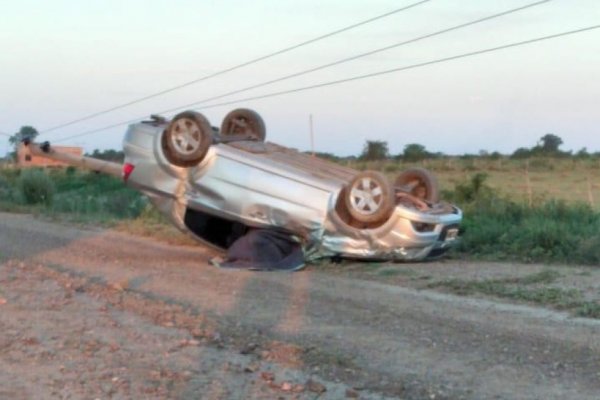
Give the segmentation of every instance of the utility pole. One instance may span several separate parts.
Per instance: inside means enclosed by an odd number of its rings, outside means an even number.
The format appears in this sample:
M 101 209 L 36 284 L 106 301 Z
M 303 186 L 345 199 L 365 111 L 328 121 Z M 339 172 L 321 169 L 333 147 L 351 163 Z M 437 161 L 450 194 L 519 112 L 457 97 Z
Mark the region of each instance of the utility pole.
M 314 142 L 314 136 L 313 121 L 313 117 L 311 113 L 309 116 L 310 137 L 311 149 L 311 153 L 313 157 L 315 157 Z

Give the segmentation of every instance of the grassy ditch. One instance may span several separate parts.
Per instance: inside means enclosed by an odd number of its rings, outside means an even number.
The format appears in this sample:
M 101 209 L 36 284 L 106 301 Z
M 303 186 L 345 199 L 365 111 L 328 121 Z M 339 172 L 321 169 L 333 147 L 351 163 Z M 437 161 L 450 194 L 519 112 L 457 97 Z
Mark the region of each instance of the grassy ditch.
M 147 204 L 146 200 L 140 193 L 125 186 L 120 180 L 110 176 L 91 172 L 79 171 L 73 168 L 48 170 L 38 169 L 8 169 L 0 170 L 0 210 L 12 212 L 28 212 L 80 222 L 108 223 L 125 219 L 133 219 L 140 216 Z
M 462 207 L 464 212 L 463 228 L 464 234 L 455 254 L 472 258 L 499 261 L 538 262 L 589 265 L 600 265 L 600 213 L 592 209 L 589 205 L 581 203 L 568 204 L 564 201 L 552 200 L 539 200 L 531 205 L 510 199 L 487 186 L 485 174 L 475 174 L 470 180 L 457 184 L 453 190 L 445 191 L 444 197 Z
M 551 270 L 546 270 L 522 277 L 514 277 L 498 279 L 474 280 L 449 279 L 431 283 L 426 287 L 431 288 L 443 288 L 455 294 L 466 296 L 477 294 L 548 306 L 561 310 L 566 310 L 578 316 L 600 319 L 600 304 L 596 301 L 587 301 L 581 291 L 577 289 L 566 289 L 551 285 L 561 276 L 558 272 Z
M 125 186 L 121 180 L 111 176 L 69 168 L 46 170 L 38 169 L 0 169 L 0 211 L 23 213 L 31 213 L 49 218 L 84 224 L 109 226 L 118 230 L 142 236 L 153 237 L 171 244 L 191 244 L 196 242 L 184 235 L 174 227 L 150 204 L 145 196 L 138 192 Z

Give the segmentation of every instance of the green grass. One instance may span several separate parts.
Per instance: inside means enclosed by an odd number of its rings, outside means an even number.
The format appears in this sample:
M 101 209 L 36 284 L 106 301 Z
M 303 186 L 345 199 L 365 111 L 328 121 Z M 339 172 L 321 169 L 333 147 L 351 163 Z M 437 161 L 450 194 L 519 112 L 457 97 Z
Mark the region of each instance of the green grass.
M 596 302 L 584 302 L 578 306 L 575 311 L 574 314 L 581 317 L 593 318 L 600 319 L 600 303 Z
M 573 304 L 577 303 L 581 301 L 581 292 L 574 289 L 567 290 L 553 287 L 547 288 L 526 288 L 518 286 L 512 286 L 492 281 L 472 281 L 450 280 L 434 283 L 427 286 L 432 287 L 444 287 L 456 294 L 466 296 L 476 294 L 481 294 L 520 301 L 553 306 L 560 309 L 571 308 Z
M 125 186 L 119 179 L 106 175 L 72 169 L 38 170 L 19 170 L 5 169 L 0 171 L 0 209 L 4 211 L 17 212 L 28 212 L 72 221 L 102 223 L 109 224 L 119 220 L 136 218 L 140 215 L 147 204 L 145 197 L 138 192 Z M 30 189 L 31 195 L 23 189 L 23 180 L 36 184 L 42 182 L 52 189 L 52 197 L 45 201 L 30 201 L 42 196 Z M 35 181 L 29 177 L 34 176 Z
M 545 305 L 561 310 L 567 310 L 575 315 L 590 318 L 600 318 L 600 306 L 598 302 L 584 300 L 582 292 L 576 289 L 567 289 L 546 286 L 557 280 L 560 276 L 556 271 L 545 270 L 538 273 L 524 276 L 499 279 L 477 280 L 470 280 L 452 279 L 433 282 L 426 286 L 430 288 L 443 288 L 455 294 L 463 296 L 478 294 L 524 302 Z
M 378 271 L 377 270 L 377 275 L 383 277 L 403 276 L 410 277 L 414 277 L 416 274 L 416 272 L 412 270 L 401 269 L 395 268 L 385 268 Z
M 402 273 L 401 271 L 392 269 L 385 269 L 377 271 L 377 275 L 379 276 L 386 277 L 391 277 L 401 275 Z
M 501 199 L 497 199 L 487 204 L 467 205 L 462 226 L 465 232 L 457 249 L 460 253 L 477 258 L 496 260 L 512 260 L 526 262 L 557 262 L 571 264 L 580 264 L 597 265 L 600 261 L 600 214 L 583 205 L 568 206 L 564 203 L 551 201 L 535 207 L 528 206 Z
M 554 282 L 560 277 L 559 273 L 553 270 L 544 270 L 540 272 L 520 277 L 510 277 L 498 279 L 480 280 L 472 280 L 470 281 L 455 279 L 446 280 L 432 283 L 427 286 L 430 288 L 441 287 L 445 287 L 450 289 L 457 294 L 465 294 L 482 293 L 487 294 L 500 295 L 508 285 L 519 285 L 526 286 L 538 284 L 550 284 Z
M 499 193 L 487 184 L 487 176 L 483 174 L 475 174 L 468 180 L 457 184 L 453 190 L 444 192 L 444 197 L 462 206 L 464 213 L 462 228 L 464 232 L 456 253 L 472 258 L 499 261 L 506 260 L 524 262 L 535 262 L 598 265 L 600 261 L 600 213 L 583 203 L 570 204 L 563 201 L 555 200 L 543 201 L 530 206 L 524 202 L 516 201 Z

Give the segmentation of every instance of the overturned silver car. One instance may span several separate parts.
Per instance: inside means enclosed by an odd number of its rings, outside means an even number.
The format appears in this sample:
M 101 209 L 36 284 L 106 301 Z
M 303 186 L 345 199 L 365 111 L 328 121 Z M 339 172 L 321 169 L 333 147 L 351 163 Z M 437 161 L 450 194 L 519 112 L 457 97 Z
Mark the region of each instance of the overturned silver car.
M 258 113 L 246 109 L 231 111 L 225 118 L 220 130 L 214 129 L 203 115 L 190 111 L 180 113 L 170 121 L 154 115 L 151 120 L 130 125 L 123 142 L 125 157 L 123 177 L 127 184 L 146 194 L 154 205 L 180 229 L 190 233 L 202 242 L 220 249 L 225 249 L 251 229 L 264 228 L 288 234 L 300 243 L 306 260 L 327 257 L 382 260 L 420 260 L 441 255 L 456 241 L 462 214 L 457 207 L 440 201 L 436 181 L 428 171 L 417 168 L 403 172 L 392 185 L 381 173 L 373 171 L 361 172 L 265 141 L 266 128 Z M 52 158 L 50 148 L 43 151 Z

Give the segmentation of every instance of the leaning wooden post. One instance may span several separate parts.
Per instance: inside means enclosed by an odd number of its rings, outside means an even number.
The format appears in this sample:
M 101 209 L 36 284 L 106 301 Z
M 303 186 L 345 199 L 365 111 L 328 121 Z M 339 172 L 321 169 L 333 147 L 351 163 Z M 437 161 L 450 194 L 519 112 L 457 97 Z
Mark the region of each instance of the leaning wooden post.
M 67 164 L 119 177 L 122 177 L 122 165 L 117 163 L 106 161 L 84 156 L 78 156 L 55 150 L 47 142 L 39 146 L 37 143 L 26 143 L 30 148 L 32 154 L 38 156 L 60 161 L 64 162 Z

